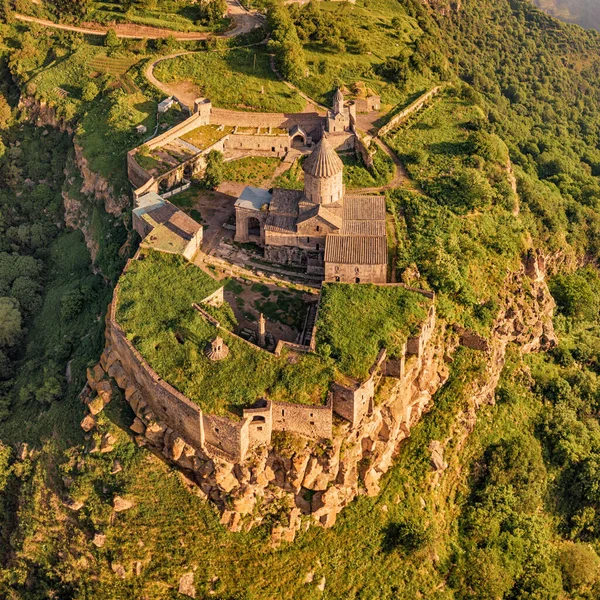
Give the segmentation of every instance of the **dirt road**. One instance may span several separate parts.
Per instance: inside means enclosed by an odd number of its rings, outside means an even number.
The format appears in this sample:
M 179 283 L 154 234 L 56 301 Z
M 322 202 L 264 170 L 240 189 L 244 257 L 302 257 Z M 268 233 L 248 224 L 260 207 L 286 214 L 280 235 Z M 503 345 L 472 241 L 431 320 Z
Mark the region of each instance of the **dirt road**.
M 180 41 L 196 41 L 206 39 L 214 35 L 206 32 L 179 32 L 169 29 L 123 23 L 117 24 L 113 27 L 118 38 L 141 39 L 152 39 L 165 38 L 171 36 Z M 228 9 L 227 13 L 234 21 L 236 26 L 218 37 L 229 38 L 249 32 L 263 23 L 263 17 L 254 12 L 247 11 L 237 0 L 227 0 Z M 42 26 L 89 35 L 105 36 L 109 28 L 92 23 L 84 23 L 80 26 L 60 24 L 48 20 L 15 13 L 15 18 L 23 22 L 35 23 Z

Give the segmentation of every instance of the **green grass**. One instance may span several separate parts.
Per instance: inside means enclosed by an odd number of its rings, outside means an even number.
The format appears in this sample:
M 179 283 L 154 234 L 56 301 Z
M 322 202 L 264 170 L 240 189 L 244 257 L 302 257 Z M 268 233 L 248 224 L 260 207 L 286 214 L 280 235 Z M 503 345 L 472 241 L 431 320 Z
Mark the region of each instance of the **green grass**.
M 278 357 L 252 347 L 240 339 L 214 327 L 192 308 L 192 303 L 200 301 L 225 282 L 217 282 L 201 270 L 178 256 L 149 253 L 141 260 L 133 262 L 120 281 L 117 319 L 131 341 L 159 375 L 211 414 L 239 415 L 241 407 L 248 406 L 264 395 L 276 400 L 321 404 L 324 400 L 333 376 L 331 362 L 314 355 L 304 355 L 291 365 L 285 355 Z M 227 359 L 214 363 L 204 356 L 205 347 L 217 334 L 223 336 L 231 351 Z M 234 317 L 228 305 L 220 309 L 215 309 L 215 313 L 224 325 Z
M 381 187 L 387 185 L 392 180 L 395 168 L 393 162 L 381 149 L 377 148 L 374 158 L 375 162 L 375 166 L 373 172 L 365 166 L 361 158 L 354 153 L 349 153 L 341 154 L 340 157 L 344 165 L 344 171 L 343 175 L 345 184 L 349 190 L 365 188 Z
M 234 160 L 224 163 L 224 167 L 223 180 L 244 183 L 251 185 L 259 186 L 266 180 L 270 180 L 279 164 L 281 159 L 268 157 L 247 157 L 240 159 Z
M 183 81 L 190 81 L 198 86 L 202 95 L 211 99 L 213 106 L 220 108 L 238 109 L 250 111 L 277 112 L 301 112 L 306 103 L 299 95 L 277 79 L 270 68 L 268 55 L 263 47 L 258 48 L 238 49 L 220 52 L 207 52 L 184 56 L 159 63 L 154 73 L 157 78 L 165 83 Z
M 225 127 L 221 129 L 216 125 L 204 125 L 193 130 L 180 137 L 185 141 L 188 142 L 196 147 L 200 150 L 204 150 L 218 141 L 233 131 L 233 127 Z
M 317 348 L 322 353 L 329 353 L 337 362 L 338 369 L 344 374 L 358 378 L 365 378 L 380 349 L 387 348 L 389 356 L 398 356 L 408 335 L 418 332 L 419 326 L 425 319 L 430 301 L 422 295 L 409 291 L 402 287 L 381 287 L 369 284 L 356 285 L 346 284 L 323 284 L 321 299 L 317 323 Z
M 88 159 L 91 170 L 105 177 L 117 191 L 126 191 L 130 189 L 126 173 L 126 153 L 140 144 L 140 138 L 135 131 L 135 127 L 140 124 L 146 125 L 148 131 L 153 131 L 156 123 L 156 103 L 141 93 L 130 95 L 118 92 L 116 97 L 106 97 L 98 98 L 84 115 L 78 127 L 76 138 L 83 148 L 84 156 Z

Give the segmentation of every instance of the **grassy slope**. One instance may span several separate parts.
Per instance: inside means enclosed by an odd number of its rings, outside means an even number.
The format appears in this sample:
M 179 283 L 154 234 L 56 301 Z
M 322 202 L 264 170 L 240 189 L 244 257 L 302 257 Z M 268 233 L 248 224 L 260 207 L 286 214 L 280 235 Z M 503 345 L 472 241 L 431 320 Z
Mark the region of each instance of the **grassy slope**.
M 161 62 L 155 70 L 155 76 L 162 82 L 189 80 L 200 87 L 202 95 L 210 98 L 214 107 L 269 112 L 301 112 L 306 102 L 294 91 L 278 80 L 271 70 L 267 52 L 261 47 L 217 52 L 208 52 L 185 56 Z
M 383 104 L 392 105 L 405 102 L 414 94 L 425 90 L 435 85 L 425 77 L 414 77 L 406 89 L 400 90 L 376 74 L 374 67 L 382 62 L 388 57 L 399 55 L 404 48 L 423 35 L 415 19 L 408 17 L 401 4 L 392 0 L 357 0 L 356 4 L 341 2 L 319 2 L 322 10 L 345 16 L 358 31 L 367 48 L 364 52 L 334 52 L 317 44 L 310 43 L 304 44 L 310 76 L 302 79 L 299 84 L 303 92 L 322 103 L 330 104 L 330 99 L 338 85 L 350 85 L 357 81 L 363 81 L 381 95 Z M 393 18 L 399 18 L 401 25 L 395 28 L 391 23 Z

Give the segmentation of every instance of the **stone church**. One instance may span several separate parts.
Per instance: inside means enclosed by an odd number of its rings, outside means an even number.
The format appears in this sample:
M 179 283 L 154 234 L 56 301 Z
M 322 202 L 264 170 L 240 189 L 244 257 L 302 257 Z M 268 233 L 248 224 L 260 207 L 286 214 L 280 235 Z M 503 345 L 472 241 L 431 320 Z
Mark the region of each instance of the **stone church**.
M 309 274 L 320 275 L 327 281 L 361 283 L 359 282 L 385 283 L 387 276 L 386 205 L 384 196 L 368 196 L 346 195 L 343 180 L 343 163 L 324 135 L 303 164 L 304 178 L 304 190 L 294 190 L 275 188 L 271 191 L 247 186 L 236 202 L 236 242 L 254 242 L 263 247 L 266 261 L 286 265 L 304 266 Z

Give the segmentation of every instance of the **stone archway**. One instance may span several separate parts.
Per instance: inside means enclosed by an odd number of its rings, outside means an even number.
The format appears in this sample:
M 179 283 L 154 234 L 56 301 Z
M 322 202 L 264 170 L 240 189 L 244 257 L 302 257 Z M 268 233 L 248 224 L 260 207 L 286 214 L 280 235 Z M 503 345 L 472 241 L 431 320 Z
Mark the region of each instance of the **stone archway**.
M 247 229 L 249 237 L 261 237 L 261 224 L 259 219 L 255 217 L 249 217 L 247 220 Z
M 291 147 L 299 150 L 303 148 L 306 144 L 305 141 L 306 143 L 305 137 L 300 134 L 298 134 L 292 138 L 291 143 Z

